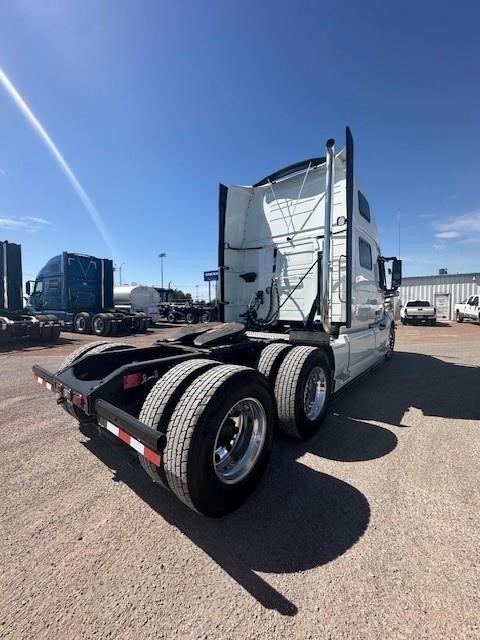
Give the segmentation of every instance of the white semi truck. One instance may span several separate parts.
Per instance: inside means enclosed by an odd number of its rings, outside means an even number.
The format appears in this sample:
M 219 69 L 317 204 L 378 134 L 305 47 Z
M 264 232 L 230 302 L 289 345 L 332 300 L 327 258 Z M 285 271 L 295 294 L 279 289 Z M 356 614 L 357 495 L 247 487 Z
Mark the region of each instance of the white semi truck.
M 401 261 L 381 255 L 377 229 L 370 206 L 354 175 L 353 140 L 347 127 L 345 149 L 336 155 L 333 140 L 327 141 L 325 157 L 312 158 L 273 173 L 251 187 L 220 186 L 219 217 L 220 322 L 184 327 L 167 339 L 140 349 L 112 342 L 86 344 L 71 354 L 56 373 L 34 365 L 35 380 L 55 393 L 58 402 L 79 421 L 97 424 L 100 432 L 112 434 L 137 452 L 141 463 L 153 481 L 169 489 L 190 508 L 209 516 L 222 516 L 239 506 L 254 489 L 269 459 L 275 426 L 294 438 L 309 438 L 321 427 L 332 395 L 393 354 L 396 327 L 390 314 L 385 311 L 384 300 L 401 285 Z

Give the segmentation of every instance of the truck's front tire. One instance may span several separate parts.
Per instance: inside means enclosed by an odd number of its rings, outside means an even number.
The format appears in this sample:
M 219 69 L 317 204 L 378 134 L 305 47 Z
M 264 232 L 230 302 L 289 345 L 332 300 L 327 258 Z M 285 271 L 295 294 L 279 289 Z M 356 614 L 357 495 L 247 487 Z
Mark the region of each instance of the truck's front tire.
M 278 424 L 281 430 L 287 434 L 298 439 L 305 439 L 314 435 L 323 422 L 326 413 L 331 392 L 332 374 L 326 355 L 319 348 L 304 346 L 297 346 L 290 350 L 281 364 L 275 379 L 275 397 L 277 402 Z
M 385 356 L 385 360 L 390 360 L 393 356 L 395 344 L 395 326 L 393 322 L 392 322 L 390 327 L 388 340 L 387 343 L 387 350 Z
M 463 323 L 464 319 L 463 315 L 458 311 L 456 313 L 456 322 L 459 323 Z
M 165 471 L 168 484 L 177 497 L 191 508 L 207 516 L 218 517 L 233 511 L 245 501 L 257 484 L 268 462 L 273 440 L 274 412 L 272 395 L 268 381 L 258 372 L 250 368 L 234 365 L 219 365 L 199 376 L 187 389 L 179 401 L 172 415 L 167 433 L 167 444 L 164 454 Z

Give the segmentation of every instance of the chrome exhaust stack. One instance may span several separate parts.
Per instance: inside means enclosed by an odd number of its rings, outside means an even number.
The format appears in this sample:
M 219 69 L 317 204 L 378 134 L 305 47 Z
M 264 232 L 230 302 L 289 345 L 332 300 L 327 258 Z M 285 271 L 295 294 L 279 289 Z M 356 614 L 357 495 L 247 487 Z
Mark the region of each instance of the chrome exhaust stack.
M 334 175 L 334 170 L 335 152 L 334 147 L 335 141 L 330 138 L 326 143 L 326 181 L 325 204 L 324 236 L 322 258 L 322 273 L 321 284 L 322 288 L 320 298 L 320 315 L 322 324 L 325 332 L 331 335 L 335 330 L 330 321 L 330 311 L 329 307 L 330 291 L 330 266 L 331 244 L 331 234 L 333 203 Z

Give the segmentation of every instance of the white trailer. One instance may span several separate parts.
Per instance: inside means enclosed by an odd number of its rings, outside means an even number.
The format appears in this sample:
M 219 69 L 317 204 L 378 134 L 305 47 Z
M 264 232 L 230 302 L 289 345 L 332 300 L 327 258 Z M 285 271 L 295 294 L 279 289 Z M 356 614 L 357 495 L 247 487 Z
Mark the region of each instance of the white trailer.
M 159 322 L 161 318 L 160 309 L 160 303 L 161 301 L 159 292 L 153 286 L 135 285 L 123 285 L 119 286 L 115 286 L 113 295 L 115 310 L 122 311 L 129 313 L 134 312 L 142 312 L 149 316 L 153 323 Z
M 346 149 L 335 155 L 333 139 L 326 143 L 326 157 L 309 159 L 273 173 L 251 187 L 220 186 L 219 217 L 220 322 L 183 327 L 175 334 L 146 348 L 110 343 L 85 345 L 69 356 L 55 375 L 37 365 L 33 368 L 37 381 L 56 392 L 58 402 L 79 420 L 100 425 L 100 432 L 112 434 L 138 453 L 140 462 L 152 480 L 172 490 L 188 507 L 208 516 L 221 516 L 240 505 L 254 489 L 269 459 L 275 426 L 294 438 L 310 438 L 322 425 L 332 395 L 363 373 L 392 355 L 395 341 L 395 322 L 383 303 L 401 285 L 401 261 L 381 255 L 377 229 L 367 200 L 353 173 L 353 139 L 347 128 Z

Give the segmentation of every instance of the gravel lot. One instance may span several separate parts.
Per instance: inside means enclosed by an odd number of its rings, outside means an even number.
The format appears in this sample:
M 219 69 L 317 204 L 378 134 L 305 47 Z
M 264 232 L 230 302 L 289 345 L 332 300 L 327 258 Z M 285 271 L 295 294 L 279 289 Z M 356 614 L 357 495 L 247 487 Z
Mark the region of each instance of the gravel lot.
M 273 458 L 261 485 L 248 503 L 227 519 L 209 520 L 194 514 L 167 492 L 153 485 L 125 449 L 78 430 L 75 422 L 56 406 L 54 397 L 32 382 L 31 365 L 37 362 L 53 370 L 82 339 L 65 333 L 63 343 L 52 348 L 25 347 L 0 352 L 0 426 L 1 430 L 0 503 L 1 520 L 0 637 L 45 639 L 232 638 L 452 639 L 480 638 L 480 367 L 480 326 L 465 323 L 430 327 L 399 327 L 395 358 L 334 400 L 323 432 L 305 444 L 276 435 Z M 155 335 L 127 338 L 133 345 L 149 342 Z

